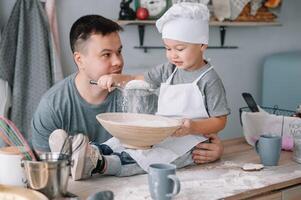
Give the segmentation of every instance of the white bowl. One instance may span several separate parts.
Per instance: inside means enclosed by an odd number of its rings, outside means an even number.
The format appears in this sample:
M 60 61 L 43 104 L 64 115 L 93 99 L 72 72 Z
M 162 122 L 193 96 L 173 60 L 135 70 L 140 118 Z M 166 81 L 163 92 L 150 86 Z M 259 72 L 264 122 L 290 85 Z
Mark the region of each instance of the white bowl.
M 96 116 L 97 119 L 101 124 L 110 134 L 118 139 L 122 143 L 124 147 L 128 148 L 141 149 L 146 149 L 151 148 L 151 146 L 160 142 L 166 138 L 171 135 L 180 127 L 181 123 L 180 121 L 175 119 L 154 115 L 133 113 L 103 113 Z

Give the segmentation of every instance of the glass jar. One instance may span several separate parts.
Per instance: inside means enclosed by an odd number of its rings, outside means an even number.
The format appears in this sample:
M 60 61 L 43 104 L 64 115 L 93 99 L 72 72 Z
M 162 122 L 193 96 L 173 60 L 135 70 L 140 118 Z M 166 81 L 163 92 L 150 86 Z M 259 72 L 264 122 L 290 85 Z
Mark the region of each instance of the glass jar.
M 294 134 L 294 141 L 293 156 L 293 160 L 295 160 L 297 162 L 301 164 L 301 134 Z

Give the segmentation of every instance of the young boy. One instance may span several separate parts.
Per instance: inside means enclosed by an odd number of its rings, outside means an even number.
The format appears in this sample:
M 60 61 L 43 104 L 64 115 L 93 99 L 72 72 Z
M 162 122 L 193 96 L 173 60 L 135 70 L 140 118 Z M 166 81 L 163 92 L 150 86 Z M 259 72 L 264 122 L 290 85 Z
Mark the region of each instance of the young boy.
M 127 165 L 123 168 L 131 168 L 138 165 L 124 153 L 113 155 L 111 149 L 105 145 L 98 145 L 100 148 L 94 145 L 89 144 L 89 140 L 99 144 L 112 137 L 97 121 L 95 116 L 100 113 L 109 112 L 120 112 L 122 108 L 119 108 L 121 97 L 117 89 L 109 93 L 107 89 L 103 89 L 89 83 L 90 79 L 95 80 L 104 75 L 111 74 L 121 74 L 123 67 L 122 46 L 119 34 L 121 27 L 113 21 L 98 15 L 88 15 L 80 18 L 73 24 L 70 33 L 70 44 L 77 67 L 77 72 L 69 76 L 59 83 L 55 85 L 43 96 L 32 120 L 33 144 L 35 150 L 39 152 L 55 151 L 59 151 L 65 139 L 68 135 L 75 135 L 73 145 L 77 149 L 72 156 L 74 163 L 71 170 L 72 178 L 75 180 L 86 178 L 100 171 L 104 171 L 109 174 L 116 174 L 118 170 L 106 170 L 102 169 L 105 164 L 109 166 L 108 169 L 114 169 L 113 165 L 117 165 L 116 169 L 122 164 Z M 223 148 L 222 144 L 219 138 L 214 135 L 211 135 L 212 144 L 206 144 L 202 143 L 198 144 L 198 149 L 195 149 L 193 158 L 195 163 L 204 163 L 216 160 L 221 156 Z M 100 150 L 105 156 L 100 155 L 99 148 Z
M 169 62 L 158 66 L 148 72 L 143 76 L 117 75 L 106 75 L 101 77 L 98 81 L 99 87 L 106 88 L 110 91 L 114 85 L 126 84 L 129 81 L 135 79 L 145 80 L 153 86 L 160 88 L 157 114 L 172 117 L 183 118 L 182 125 L 173 135 L 179 138 L 171 137 L 161 143 L 160 147 L 170 148 L 169 149 L 181 156 L 188 152 L 198 143 L 204 141 L 204 135 L 217 133 L 225 127 L 227 116 L 231 112 L 228 107 L 223 83 L 209 62 L 203 59 L 203 55 L 207 47 L 208 42 L 209 16 L 209 11 L 205 5 L 198 3 L 193 3 L 183 2 L 172 6 L 156 23 L 157 28 L 162 34 L 163 41 L 166 48 L 166 54 Z M 154 157 L 146 157 L 140 164 L 141 155 L 135 155 L 135 153 L 129 153 L 145 170 L 148 164 L 147 160 L 163 162 L 173 162 L 177 156 L 170 154 L 169 158 L 163 159 L 157 159 Z M 162 155 L 168 152 L 161 152 Z

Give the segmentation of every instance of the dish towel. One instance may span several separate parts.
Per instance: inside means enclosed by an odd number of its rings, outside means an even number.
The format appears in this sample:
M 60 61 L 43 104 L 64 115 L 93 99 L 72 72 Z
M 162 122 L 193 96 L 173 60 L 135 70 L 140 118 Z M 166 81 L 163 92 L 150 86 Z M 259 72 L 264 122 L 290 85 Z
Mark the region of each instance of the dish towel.
M 263 0 L 230 0 L 231 14 L 230 18 L 231 20 L 235 20 L 240 14 L 245 6 L 250 2 L 251 6 L 251 15 L 256 15 L 258 9 L 262 6 Z
M 0 45 L 0 78 L 7 81 L 12 89 L 12 102 L 11 119 L 30 142 L 31 142 L 30 129 L 31 119 L 41 97 L 50 87 L 52 83 L 52 72 L 54 61 L 54 56 L 51 50 L 52 46 L 50 33 L 47 18 L 43 8 L 39 0 L 17 0 L 15 4 L 7 24 L 4 28 Z
M 3 117 L 8 117 L 9 112 L 8 114 L 9 109 L 11 106 L 11 90 L 8 84 L 8 82 L 2 79 L 0 79 L 0 111 L 0 115 L 5 116 Z
M 128 153 L 137 163 L 144 171 L 148 171 L 149 164 L 158 163 L 170 163 L 183 155 L 190 150 L 199 143 L 208 139 L 201 136 L 187 135 L 189 136 L 177 137 L 170 137 L 158 144 L 154 145 L 151 149 L 141 150 L 128 149 L 124 148 L 118 139 L 114 137 L 108 140 L 105 144 L 111 147 L 114 152 L 120 152 L 124 151 Z
M 57 1 L 55 0 L 47 0 L 45 6 L 45 8 L 49 22 L 51 34 L 51 38 L 52 46 L 51 50 L 53 51 L 51 55 L 53 55 L 56 57 L 52 60 L 54 60 L 54 65 L 52 70 L 53 82 L 54 83 L 55 83 L 63 79 L 63 72 L 60 57 L 61 54 L 59 53 L 61 52 L 60 47 L 60 43 L 58 29 L 57 19 L 55 2 Z

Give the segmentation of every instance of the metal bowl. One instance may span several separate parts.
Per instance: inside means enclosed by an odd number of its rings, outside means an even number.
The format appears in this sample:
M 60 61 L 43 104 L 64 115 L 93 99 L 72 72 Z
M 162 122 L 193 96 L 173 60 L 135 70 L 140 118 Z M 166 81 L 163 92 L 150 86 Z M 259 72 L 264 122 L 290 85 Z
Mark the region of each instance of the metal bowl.
M 68 182 L 70 171 L 70 156 L 62 154 L 47 152 L 49 153 L 44 153 L 39 156 L 40 161 L 36 161 L 22 160 L 22 166 L 24 169 L 27 182 L 29 188 L 39 191 L 46 195 L 48 198 L 52 198 L 63 197 L 67 194 L 67 190 Z

